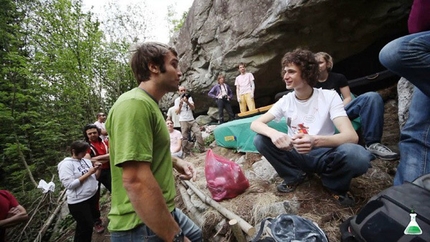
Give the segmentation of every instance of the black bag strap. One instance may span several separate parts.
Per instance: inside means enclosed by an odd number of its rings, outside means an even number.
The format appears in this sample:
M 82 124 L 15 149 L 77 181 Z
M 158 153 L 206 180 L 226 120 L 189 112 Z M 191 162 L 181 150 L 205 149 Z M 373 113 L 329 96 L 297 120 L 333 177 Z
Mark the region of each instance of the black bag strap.
M 344 222 L 339 226 L 341 234 L 341 242 L 358 242 L 357 238 L 350 232 L 349 233 L 349 228 L 350 222 L 353 218 L 353 216 L 344 221 Z
M 271 223 L 273 219 L 274 218 L 265 218 L 265 219 L 261 221 L 259 230 L 255 237 L 253 238 L 251 242 L 258 242 L 264 230 L 264 229 L 266 222 L 267 222 Z M 273 241 L 275 241 L 274 238 Z

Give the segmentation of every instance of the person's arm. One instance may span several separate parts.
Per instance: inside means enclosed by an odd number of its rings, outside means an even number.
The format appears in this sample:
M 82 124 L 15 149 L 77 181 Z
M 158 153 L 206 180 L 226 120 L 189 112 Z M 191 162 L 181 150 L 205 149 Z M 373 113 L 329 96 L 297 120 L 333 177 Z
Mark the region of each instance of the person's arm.
M 215 87 L 214 85 L 208 93 L 208 96 L 212 98 L 217 99 L 218 97 L 216 96 L 219 96 L 215 93 L 217 93 L 217 86 L 219 85 L 215 85 Z
M 239 85 L 236 85 L 236 92 L 237 100 L 240 104 L 240 98 L 239 94 L 240 90 L 239 89 Z
M 292 147 L 291 138 L 286 134 L 268 126 L 267 123 L 274 119 L 276 117 L 275 116 L 268 112 L 267 112 L 255 120 L 251 123 L 251 130 L 255 131 L 255 132 L 268 137 L 270 138 L 272 142 L 277 148 L 285 150 L 290 150 Z
M 255 87 L 255 83 L 253 78 L 250 82 L 251 88 L 252 89 L 251 93 L 251 97 L 254 98 Z
M 103 163 L 101 164 L 108 163 L 110 161 L 110 157 L 109 152 L 108 154 L 96 156 L 91 158 L 90 159 L 93 164 L 96 162 L 98 162 Z
M 341 93 L 343 98 L 343 105 L 345 106 L 350 102 L 352 101 L 352 94 L 351 94 L 349 86 L 343 86 L 345 87 L 341 87 L 340 90 Z
M 186 161 L 177 157 L 172 157 L 172 160 L 173 166 L 181 175 L 180 174 L 180 179 L 196 181 L 197 176 L 197 172 L 192 163 Z
M 178 98 L 176 99 L 175 100 L 175 112 L 178 116 L 180 114 L 182 106 L 182 99 Z
M 191 110 L 195 110 L 195 107 L 192 97 L 186 98 L 185 96 L 184 98 L 184 102 L 186 102 L 189 106 Z
M 144 224 L 150 228 L 154 233 L 164 241 L 173 241 L 174 236 L 179 233 L 180 228 L 170 213 L 168 209 L 161 190 L 150 169 L 151 163 L 147 162 L 128 161 L 122 164 L 123 173 L 122 178 L 123 184 L 132 205 L 135 211 Z
M 0 220 L 0 228 L 6 228 L 11 227 L 23 222 L 27 221 L 29 218 L 25 208 L 23 206 L 19 205 L 18 206 L 11 208 L 8 213 L 8 217 L 6 219 Z
M 352 126 L 351 122 L 348 117 L 344 116 L 334 118 L 333 122 L 339 133 L 333 135 L 327 136 L 321 136 L 317 135 L 313 136 L 314 140 L 314 144 L 313 147 L 336 147 L 342 144 L 347 143 L 357 143 L 358 141 L 358 136 L 353 127 Z

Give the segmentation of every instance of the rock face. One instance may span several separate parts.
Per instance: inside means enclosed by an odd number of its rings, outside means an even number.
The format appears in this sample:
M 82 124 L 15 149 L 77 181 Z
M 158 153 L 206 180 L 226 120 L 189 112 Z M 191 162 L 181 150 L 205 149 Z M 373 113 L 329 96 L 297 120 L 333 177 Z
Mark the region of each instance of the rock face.
M 214 101 L 207 97 L 207 93 L 216 82 L 217 76 L 222 73 L 226 75 L 226 82 L 235 91 L 234 81 L 238 73 L 238 63 L 242 62 L 246 64 L 248 71 L 254 73 L 256 88 L 255 97 L 257 108 L 272 103 L 275 94 L 285 90 L 285 86 L 280 75 L 281 69 L 280 61 L 285 52 L 300 47 L 307 48 L 314 52 L 323 51 L 330 53 L 334 59 L 339 61 L 359 53 L 379 40 L 389 38 L 386 42 L 406 32 L 406 24 L 411 0 L 358 0 L 352 1 L 324 0 L 256 0 L 252 1 L 242 0 L 227 1 L 223 0 L 199 0 L 194 2 L 189 11 L 187 19 L 177 37 L 172 41 L 180 57 L 180 65 L 183 73 L 182 82 L 191 92 L 196 104 L 196 112 L 201 113 L 210 106 L 215 106 Z M 172 106 L 175 94 L 171 93 L 163 98 L 160 103 L 162 110 Z

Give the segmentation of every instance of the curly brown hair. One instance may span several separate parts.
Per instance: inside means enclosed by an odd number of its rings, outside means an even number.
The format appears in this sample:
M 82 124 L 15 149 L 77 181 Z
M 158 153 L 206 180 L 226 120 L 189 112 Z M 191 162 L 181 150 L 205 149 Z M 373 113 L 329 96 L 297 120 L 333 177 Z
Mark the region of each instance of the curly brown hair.
M 299 48 L 287 53 L 283 56 L 281 63 L 282 65 L 282 70 L 281 74 L 283 77 L 285 73 L 284 68 L 291 64 L 295 64 L 300 69 L 301 73 L 301 78 L 303 79 L 312 87 L 317 83 L 319 75 L 319 66 L 317 62 L 313 53 L 308 50 Z

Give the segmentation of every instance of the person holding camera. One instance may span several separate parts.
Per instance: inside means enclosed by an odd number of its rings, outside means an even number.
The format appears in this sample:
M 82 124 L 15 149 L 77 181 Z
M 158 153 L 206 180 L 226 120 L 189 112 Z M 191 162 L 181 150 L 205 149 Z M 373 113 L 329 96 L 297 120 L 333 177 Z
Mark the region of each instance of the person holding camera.
M 220 74 L 217 79 L 218 83 L 214 86 L 211 89 L 208 94 L 208 96 L 215 99 L 218 107 L 218 111 L 219 117 L 218 122 L 219 124 L 224 122 L 224 111 L 223 113 L 224 108 L 226 109 L 229 116 L 229 121 L 233 120 L 234 118 L 234 114 L 231 107 L 230 100 L 232 99 L 233 95 L 232 91 L 229 86 L 225 83 L 225 79 L 224 75 Z
M 179 123 L 180 121 L 182 135 L 184 142 L 182 142 L 182 147 L 184 155 L 190 155 L 191 151 L 188 147 L 188 139 L 190 131 L 194 134 L 197 142 L 198 148 L 201 153 L 205 152 L 204 142 L 201 134 L 200 127 L 195 120 L 192 112 L 195 108 L 193 100 L 190 94 L 186 92 L 186 88 L 183 86 L 179 86 L 178 91 L 180 96 L 175 99 L 175 106 L 176 112 L 179 116 Z

